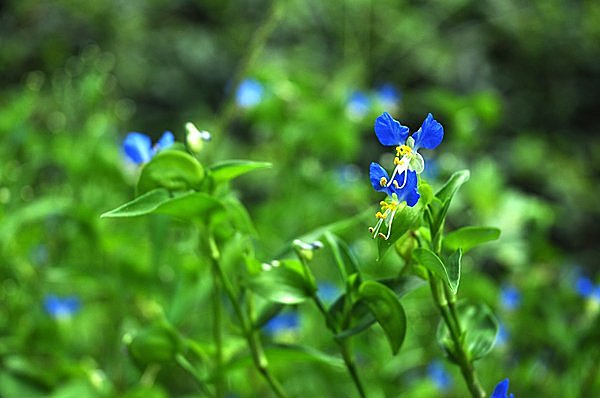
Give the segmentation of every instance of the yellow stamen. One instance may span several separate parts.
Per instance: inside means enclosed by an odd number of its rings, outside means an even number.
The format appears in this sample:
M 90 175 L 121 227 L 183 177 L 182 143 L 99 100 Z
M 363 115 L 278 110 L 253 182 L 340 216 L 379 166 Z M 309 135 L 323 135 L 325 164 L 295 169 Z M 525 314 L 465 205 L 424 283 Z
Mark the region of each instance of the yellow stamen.
M 410 154 L 412 152 L 412 148 L 406 145 L 396 146 L 396 156 L 399 157 Z
M 387 185 L 387 179 L 385 177 L 381 177 L 380 182 L 380 184 L 382 187 Z
M 397 181 L 395 180 L 394 179 L 393 184 L 395 187 L 395 188 L 399 189 L 400 187 Z
M 382 219 L 386 217 L 380 212 L 377 212 L 375 216 L 377 217 L 375 218 Z
M 368 229 L 370 233 L 373 233 L 374 232 L 374 228 L 373 227 L 369 227 Z

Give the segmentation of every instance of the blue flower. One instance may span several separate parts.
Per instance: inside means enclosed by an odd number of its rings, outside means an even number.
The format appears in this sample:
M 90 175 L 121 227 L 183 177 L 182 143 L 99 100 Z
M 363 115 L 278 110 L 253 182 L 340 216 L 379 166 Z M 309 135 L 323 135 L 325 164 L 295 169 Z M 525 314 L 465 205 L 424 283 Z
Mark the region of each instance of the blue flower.
M 141 164 L 150 161 L 155 154 L 160 150 L 167 148 L 174 143 L 174 135 L 169 131 L 165 131 L 164 133 L 153 148 L 151 138 L 145 134 L 137 132 L 130 132 L 125 138 L 123 144 L 123 150 L 127 158 L 135 164 Z
M 436 360 L 430 363 L 427 368 L 427 373 L 429 377 L 435 384 L 439 390 L 445 390 L 449 389 L 452 385 L 452 380 L 451 376 L 444 367 L 441 361 Z
M 401 100 L 401 96 L 399 92 L 395 88 L 394 86 L 388 83 L 385 83 L 378 87 L 376 93 L 377 91 L 377 98 L 383 103 L 385 107 L 390 108 L 395 108 Z
M 502 287 L 500 297 L 501 304 L 506 310 L 510 311 L 514 310 L 518 308 L 521 302 L 521 295 L 517 288 L 513 286 L 507 285 Z
M 49 315 L 56 319 L 63 319 L 69 317 L 78 311 L 80 307 L 80 302 L 78 298 L 74 296 L 70 296 L 62 298 L 55 295 L 50 295 L 45 296 L 43 304 L 46 311 Z
M 510 380 L 506 379 L 497 384 L 490 398 L 514 398 L 514 396 L 512 393 L 507 397 L 509 382 L 509 381 Z
M 318 285 L 317 294 L 320 299 L 328 305 L 334 302 L 340 294 L 340 289 L 336 286 L 329 282 L 319 282 Z
M 387 240 L 389 238 L 394 217 L 398 210 L 401 209 L 404 201 L 410 207 L 414 206 L 418 201 L 420 197 L 417 187 L 418 180 L 417 175 L 414 171 L 406 170 L 402 175 L 404 176 L 402 181 L 400 181 L 401 175 L 396 173 L 391 180 L 385 169 L 377 163 L 373 162 L 370 166 L 370 180 L 373 187 L 376 191 L 387 193 L 388 199 L 380 202 L 381 210 L 377 212 L 375 216 L 378 220 L 375 227 L 370 227 L 369 231 L 373 234 L 373 238 L 377 237 L 381 237 Z M 388 226 L 387 235 L 379 232 L 384 224 Z
M 496 343 L 498 346 L 502 346 L 506 344 L 510 338 L 510 334 L 503 323 L 501 321 L 499 324 L 498 332 L 496 338 Z
M 593 281 L 589 278 L 585 276 L 578 276 L 575 282 L 575 289 L 577 293 L 581 296 L 585 298 L 589 298 L 594 299 L 600 301 L 600 285 L 595 285 Z
M 264 89 L 262 84 L 258 81 L 254 79 L 247 79 L 242 81 L 238 87 L 236 94 L 236 101 L 239 106 L 243 108 L 250 108 L 255 106 L 259 104 L 263 97 Z
M 374 127 L 376 135 L 382 145 L 387 146 L 396 146 L 396 155 L 394 159 L 395 168 L 392 174 L 392 178 L 397 174 L 405 173 L 408 170 L 414 171 L 419 175 L 424 169 L 424 161 L 418 150 L 422 148 L 429 149 L 434 149 L 441 143 L 444 133 L 443 126 L 433 118 L 430 112 L 417 132 L 410 136 L 408 127 L 402 125 L 397 121 L 388 113 L 385 112 L 376 119 Z
M 273 335 L 285 333 L 293 332 L 297 330 L 299 326 L 299 315 L 295 312 L 283 312 L 270 319 L 263 327 L 263 330 L 267 333 Z
M 347 114 L 351 119 L 358 120 L 362 119 L 369 111 L 371 106 L 369 97 L 361 91 L 354 91 L 351 95 L 346 106 L 346 110 Z

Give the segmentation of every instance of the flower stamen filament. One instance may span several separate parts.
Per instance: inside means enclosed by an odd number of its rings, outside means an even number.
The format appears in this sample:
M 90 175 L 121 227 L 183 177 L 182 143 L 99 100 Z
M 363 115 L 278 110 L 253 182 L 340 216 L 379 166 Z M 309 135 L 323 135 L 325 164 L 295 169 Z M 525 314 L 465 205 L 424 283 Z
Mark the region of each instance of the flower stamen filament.
M 373 238 L 380 237 L 386 240 L 388 239 L 391 233 L 391 229 L 394 217 L 397 211 L 399 204 L 395 198 L 391 202 L 381 201 L 380 204 L 381 209 L 375 215 L 378 220 L 375 227 L 370 227 L 369 231 L 373 236 Z M 384 223 L 388 226 L 387 234 L 380 233 L 380 231 Z

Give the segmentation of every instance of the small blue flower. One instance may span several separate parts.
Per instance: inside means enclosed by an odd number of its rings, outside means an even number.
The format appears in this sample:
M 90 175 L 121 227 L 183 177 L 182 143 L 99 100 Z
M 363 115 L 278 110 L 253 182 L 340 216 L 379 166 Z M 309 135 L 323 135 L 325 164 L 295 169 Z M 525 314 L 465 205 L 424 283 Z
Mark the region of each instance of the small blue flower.
M 509 311 L 513 311 L 519 307 L 521 302 L 521 295 L 517 288 L 513 286 L 506 285 L 501 288 L 500 300 L 502 307 Z
M 586 276 L 581 276 L 581 275 L 576 278 L 575 284 L 575 289 L 578 294 L 584 298 L 600 301 L 600 284 L 595 285 L 591 279 Z
M 319 282 L 318 285 L 317 294 L 320 299 L 328 305 L 334 302 L 340 294 L 340 289 L 332 283 L 328 282 Z
M 246 79 L 240 83 L 236 93 L 236 101 L 239 106 L 243 108 L 249 108 L 253 107 L 257 105 L 262 101 L 264 90 L 263 85 L 258 81 L 254 79 Z
M 361 119 L 369 112 L 371 105 L 369 97 L 361 91 L 354 91 L 351 95 L 347 103 L 346 108 L 347 115 L 352 119 L 357 120 Z
M 452 385 L 452 380 L 451 376 L 444 367 L 441 361 L 435 360 L 428 365 L 427 369 L 427 373 L 430 379 L 434 382 L 438 389 L 443 391 L 449 389 Z
M 498 346 L 502 346 L 506 344 L 510 338 L 510 334 L 503 323 L 501 321 L 499 324 L 498 332 L 496 338 L 496 343 Z
M 50 316 L 56 319 L 61 319 L 68 318 L 78 311 L 80 307 L 80 302 L 78 298 L 74 296 L 70 296 L 62 298 L 55 295 L 50 295 L 45 296 L 43 304 L 46 311 Z
M 299 315 L 295 312 L 284 312 L 277 315 L 271 319 L 263 326 L 263 330 L 268 334 L 273 335 L 292 332 L 296 331 L 299 327 Z
M 165 131 L 154 147 L 152 147 L 152 142 L 149 136 L 145 134 L 137 132 L 130 132 L 125 138 L 123 142 L 123 150 L 127 158 L 135 164 L 141 164 L 146 163 L 151 160 L 154 155 L 160 150 L 167 148 L 174 143 L 174 137 L 171 131 Z
M 383 103 L 386 108 L 395 108 L 401 100 L 401 96 L 399 92 L 395 88 L 394 86 L 388 83 L 385 83 L 378 87 L 376 93 L 377 91 L 377 98 Z
M 509 381 L 510 380 L 506 379 L 497 384 L 490 398 L 510 398 L 514 398 L 514 395 L 512 393 L 507 397 L 508 389 L 509 385 Z
M 383 192 L 387 194 L 388 199 L 380 202 L 381 210 L 377 212 L 375 216 L 378 220 L 375 227 L 370 227 L 369 231 L 373 234 L 373 238 L 380 237 L 387 240 L 391 233 L 391 229 L 394 218 L 403 201 L 410 207 L 415 206 L 420 197 L 417 186 L 418 180 L 416 173 L 408 170 L 403 173 L 403 181 L 400 181 L 400 174 L 396 174 L 391 180 L 384 168 L 377 163 L 372 162 L 370 166 L 370 180 L 374 189 L 379 192 Z M 388 226 L 387 235 L 379 232 L 384 224 Z
M 443 126 L 433 118 L 431 113 L 426 117 L 418 131 L 409 137 L 409 128 L 396 121 L 389 113 L 385 112 L 376 119 L 374 127 L 376 135 L 382 145 L 387 146 L 396 146 L 396 155 L 394 159 L 395 168 L 392 174 L 392 178 L 397 174 L 401 174 L 409 170 L 414 171 L 419 175 L 424 169 L 424 159 L 417 151 L 422 148 L 429 149 L 434 149 L 441 143 L 444 133 Z

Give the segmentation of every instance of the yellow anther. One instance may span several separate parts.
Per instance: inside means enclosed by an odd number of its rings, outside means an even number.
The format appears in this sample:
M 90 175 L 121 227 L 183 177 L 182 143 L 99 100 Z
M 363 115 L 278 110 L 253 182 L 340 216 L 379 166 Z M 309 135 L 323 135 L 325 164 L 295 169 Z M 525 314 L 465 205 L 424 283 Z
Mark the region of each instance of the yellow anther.
M 374 228 L 373 227 L 369 227 L 369 229 L 368 229 L 370 233 L 373 233 L 374 232 Z
M 394 160 L 394 164 L 397 165 L 401 165 L 403 162 L 399 157 L 395 157 Z
M 378 233 L 378 237 L 380 237 L 384 239 L 385 240 L 387 240 L 388 237 L 382 233 L 380 233 L 382 232 Z
M 406 145 L 396 146 L 396 156 L 399 157 L 409 154 L 412 152 L 412 148 Z
M 377 212 L 375 216 L 376 216 L 376 218 L 380 219 L 384 219 L 385 217 L 381 212 Z
M 382 206 L 382 207 L 387 205 L 387 202 L 383 201 L 380 201 L 380 206 Z
M 382 187 L 387 185 L 387 181 L 386 177 L 381 177 L 380 180 L 380 184 Z
M 396 189 L 399 189 L 400 187 L 397 181 L 395 179 L 393 182 L 393 186 L 394 185 Z

